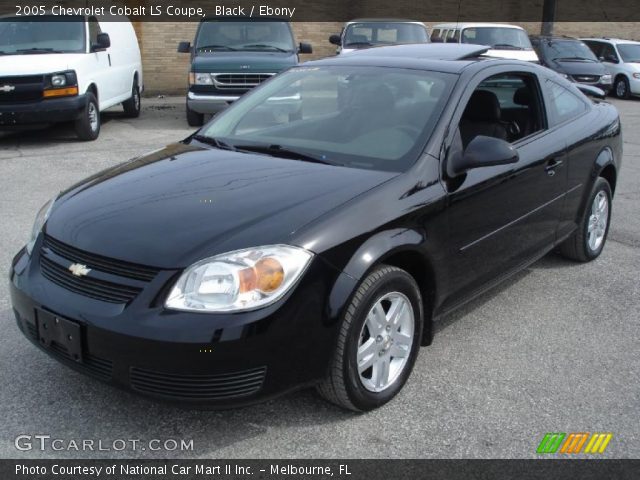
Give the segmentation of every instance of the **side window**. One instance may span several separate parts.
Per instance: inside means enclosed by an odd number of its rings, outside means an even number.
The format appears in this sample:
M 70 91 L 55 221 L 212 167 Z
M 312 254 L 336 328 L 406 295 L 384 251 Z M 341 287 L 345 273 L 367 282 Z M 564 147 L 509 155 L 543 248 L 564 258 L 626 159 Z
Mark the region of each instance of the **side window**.
M 547 80 L 547 88 L 549 92 L 549 103 L 548 108 L 553 125 L 558 125 L 578 116 L 586 110 L 586 105 L 582 100 L 572 92 L 564 87 L 550 80 Z
M 602 48 L 603 44 L 601 42 L 589 40 L 585 40 L 584 42 L 592 51 L 596 57 L 600 58 L 602 55 Z
M 89 34 L 89 46 L 95 45 L 97 42 L 97 37 L 101 30 L 98 22 L 95 17 L 90 17 L 88 22 Z
M 516 142 L 545 128 L 544 117 L 539 84 L 536 76 L 526 72 L 511 72 L 490 77 L 481 82 L 473 92 L 464 110 L 459 126 L 462 141 L 464 149 L 477 135 L 489 136 L 501 139 L 511 143 Z
M 431 42 L 437 42 L 441 41 L 440 37 L 440 33 L 441 33 L 440 29 L 434 29 L 432 32 L 431 36 L 430 38 Z
M 604 59 L 604 61 L 615 63 L 619 61 L 619 59 L 614 47 L 612 45 L 608 43 L 604 43 L 603 46 L 601 55 Z

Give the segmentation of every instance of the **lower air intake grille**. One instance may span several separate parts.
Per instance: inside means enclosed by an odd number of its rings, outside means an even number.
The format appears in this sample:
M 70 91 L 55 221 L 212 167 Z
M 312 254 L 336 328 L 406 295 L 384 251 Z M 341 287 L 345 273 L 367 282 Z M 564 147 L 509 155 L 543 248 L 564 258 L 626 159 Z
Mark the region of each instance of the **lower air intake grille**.
M 184 375 L 164 373 L 133 367 L 130 371 L 130 378 L 132 388 L 141 392 L 163 396 L 168 398 L 205 401 L 227 399 L 250 395 L 259 391 L 262 386 L 266 372 L 266 367 L 262 367 L 225 374 L 209 375 Z
M 75 361 L 74 360 L 65 347 L 53 342 L 50 348 L 46 349 L 56 357 L 63 361 L 71 364 L 75 367 L 94 377 L 107 381 L 111 380 L 112 376 L 112 363 L 111 361 L 90 355 L 84 355 L 82 364 Z

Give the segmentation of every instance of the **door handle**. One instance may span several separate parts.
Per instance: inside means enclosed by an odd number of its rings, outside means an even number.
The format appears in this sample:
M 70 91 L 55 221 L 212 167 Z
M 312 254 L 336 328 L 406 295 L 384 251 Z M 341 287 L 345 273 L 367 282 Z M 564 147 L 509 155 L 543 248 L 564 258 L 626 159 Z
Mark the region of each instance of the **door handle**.
M 555 169 L 561 165 L 562 165 L 563 161 L 554 158 L 549 161 L 545 167 L 545 170 L 549 176 L 554 176 L 555 174 Z

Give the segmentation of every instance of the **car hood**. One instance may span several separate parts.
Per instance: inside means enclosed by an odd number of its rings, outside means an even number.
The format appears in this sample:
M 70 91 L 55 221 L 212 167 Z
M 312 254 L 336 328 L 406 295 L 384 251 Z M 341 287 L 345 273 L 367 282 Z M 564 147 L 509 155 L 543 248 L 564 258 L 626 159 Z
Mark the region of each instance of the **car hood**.
M 220 52 L 200 54 L 194 57 L 192 63 L 192 71 L 201 73 L 224 72 L 240 72 L 244 73 L 263 72 L 276 73 L 286 68 L 296 65 L 298 61 L 297 55 L 293 53 L 263 51 L 259 52 L 241 52 L 236 51 L 232 52 Z
M 209 256 L 246 247 L 283 243 L 295 245 L 295 234 L 301 227 L 351 199 L 397 175 L 393 173 L 355 169 L 277 158 L 271 156 L 205 148 L 181 143 L 173 145 L 102 172 L 64 191 L 55 203 L 44 231 L 59 241 L 95 254 L 161 268 L 182 268 Z
M 6 55 L 0 56 L 0 75 L 17 75 L 44 74 L 57 72 L 72 69 L 78 62 L 82 60 L 85 54 L 79 53 L 69 53 L 65 54 L 38 54 L 16 55 Z
M 558 72 L 570 75 L 596 75 L 600 76 L 608 73 L 604 65 L 600 63 L 584 61 L 559 61 L 557 60 L 552 62 L 554 69 Z

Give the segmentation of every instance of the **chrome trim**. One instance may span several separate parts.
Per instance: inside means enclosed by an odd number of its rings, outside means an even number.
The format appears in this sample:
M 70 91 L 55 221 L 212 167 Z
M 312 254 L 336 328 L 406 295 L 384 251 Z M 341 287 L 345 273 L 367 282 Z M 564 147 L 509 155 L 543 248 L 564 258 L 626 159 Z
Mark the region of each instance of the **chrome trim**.
M 188 99 L 193 100 L 201 101 L 220 102 L 232 102 L 237 100 L 241 97 L 238 95 L 202 95 L 191 92 L 188 92 Z

